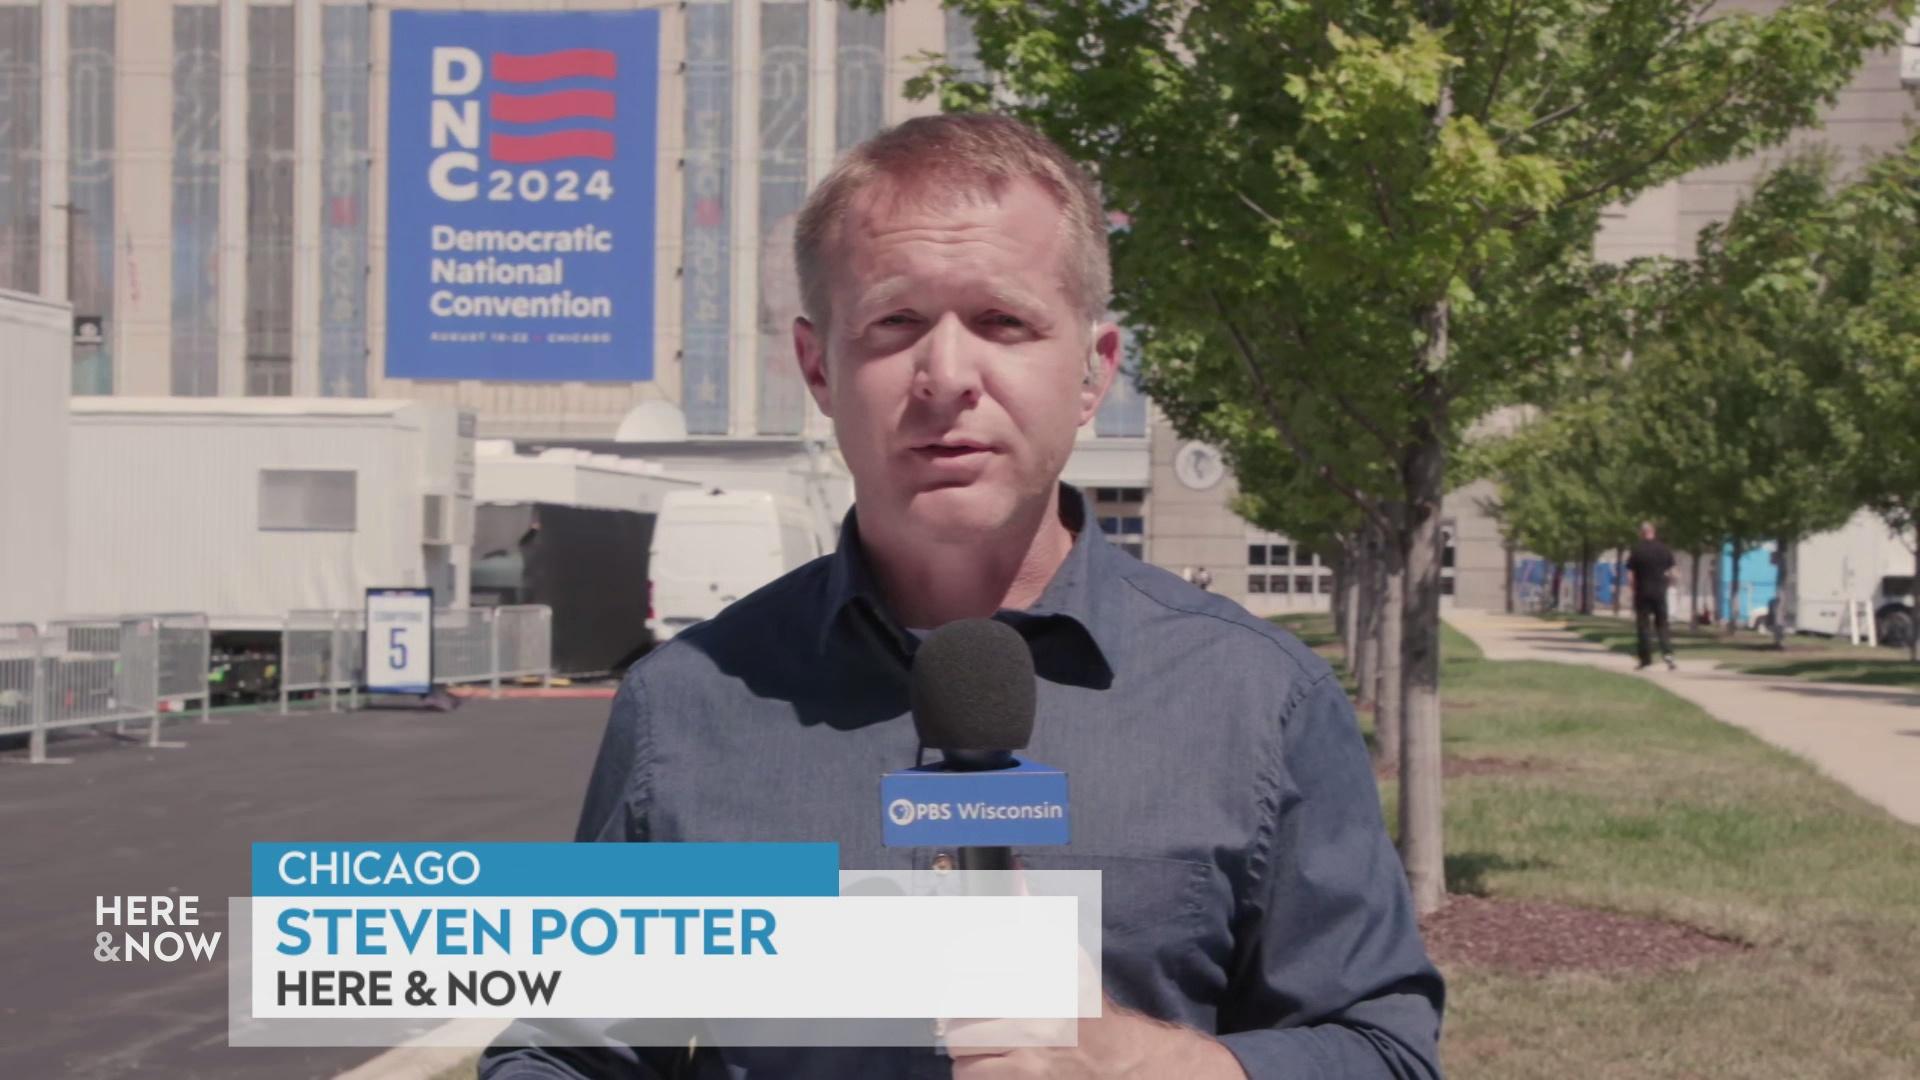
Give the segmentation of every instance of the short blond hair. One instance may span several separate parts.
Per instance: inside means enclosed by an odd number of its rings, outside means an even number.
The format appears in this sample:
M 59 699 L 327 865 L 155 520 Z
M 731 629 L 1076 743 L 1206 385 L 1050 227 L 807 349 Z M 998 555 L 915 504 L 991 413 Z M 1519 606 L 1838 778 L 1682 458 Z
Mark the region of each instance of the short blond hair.
M 1068 291 L 1089 321 L 1097 321 L 1106 311 L 1111 289 L 1107 220 L 1097 187 L 1085 171 L 1054 142 L 1015 118 L 989 114 L 943 114 L 914 118 L 883 131 L 850 150 L 808 198 L 796 226 L 795 255 L 804 312 L 811 321 L 824 328 L 830 318 L 828 253 L 855 197 L 879 182 L 888 182 L 900 193 L 948 195 L 986 192 L 996 195 L 1021 178 L 1038 183 L 1061 206 L 1068 243 Z

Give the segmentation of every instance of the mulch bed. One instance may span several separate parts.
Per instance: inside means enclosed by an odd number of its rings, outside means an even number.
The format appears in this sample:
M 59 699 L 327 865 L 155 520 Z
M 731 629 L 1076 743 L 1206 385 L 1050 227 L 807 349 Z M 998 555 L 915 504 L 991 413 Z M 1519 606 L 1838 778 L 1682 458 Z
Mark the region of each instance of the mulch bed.
M 1564 767 L 1556 763 L 1527 758 L 1508 758 L 1495 756 L 1473 757 L 1444 756 L 1442 760 L 1443 778 L 1482 775 L 1496 775 L 1558 771 Z M 1398 762 L 1376 763 L 1375 774 L 1378 779 L 1390 779 L 1398 776 Z
M 1462 895 L 1452 897 L 1441 911 L 1421 921 L 1425 941 L 1436 963 L 1443 967 L 1464 966 L 1495 969 L 1524 975 L 1564 971 L 1637 972 L 1680 966 L 1700 959 L 1745 951 L 1749 946 L 1680 924 L 1548 902 L 1499 899 Z

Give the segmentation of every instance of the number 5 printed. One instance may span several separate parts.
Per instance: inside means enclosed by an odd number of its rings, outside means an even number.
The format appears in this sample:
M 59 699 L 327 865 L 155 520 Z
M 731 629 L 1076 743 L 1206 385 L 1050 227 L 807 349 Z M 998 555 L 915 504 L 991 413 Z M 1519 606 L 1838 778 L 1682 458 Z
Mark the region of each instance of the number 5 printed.
M 389 633 L 389 666 L 394 669 L 405 669 L 408 665 L 408 648 L 402 637 L 406 628 L 402 627 L 392 627 Z

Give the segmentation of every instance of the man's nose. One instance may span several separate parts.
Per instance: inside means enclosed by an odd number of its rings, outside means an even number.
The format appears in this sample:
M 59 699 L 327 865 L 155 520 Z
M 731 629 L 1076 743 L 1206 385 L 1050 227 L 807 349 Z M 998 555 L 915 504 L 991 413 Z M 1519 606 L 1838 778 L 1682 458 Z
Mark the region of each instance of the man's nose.
M 979 343 L 956 316 L 947 316 L 940 319 L 921 341 L 916 363 L 913 393 L 916 398 L 936 405 L 953 403 L 968 404 L 980 396 Z

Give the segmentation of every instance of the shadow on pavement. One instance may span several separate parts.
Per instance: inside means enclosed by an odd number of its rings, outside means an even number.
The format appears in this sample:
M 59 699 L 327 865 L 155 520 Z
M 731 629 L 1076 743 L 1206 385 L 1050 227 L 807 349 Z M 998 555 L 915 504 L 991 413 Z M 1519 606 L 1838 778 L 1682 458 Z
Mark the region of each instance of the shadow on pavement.
M 1889 692 L 1877 689 L 1859 688 L 1849 688 L 1832 685 L 1809 684 L 1801 685 L 1775 682 L 1770 684 L 1768 688 L 1781 692 L 1821 698 L 1842 698 L 1865 701 L 1881 704 L 1902 705 L 1920 708 L 1920 694 Z

